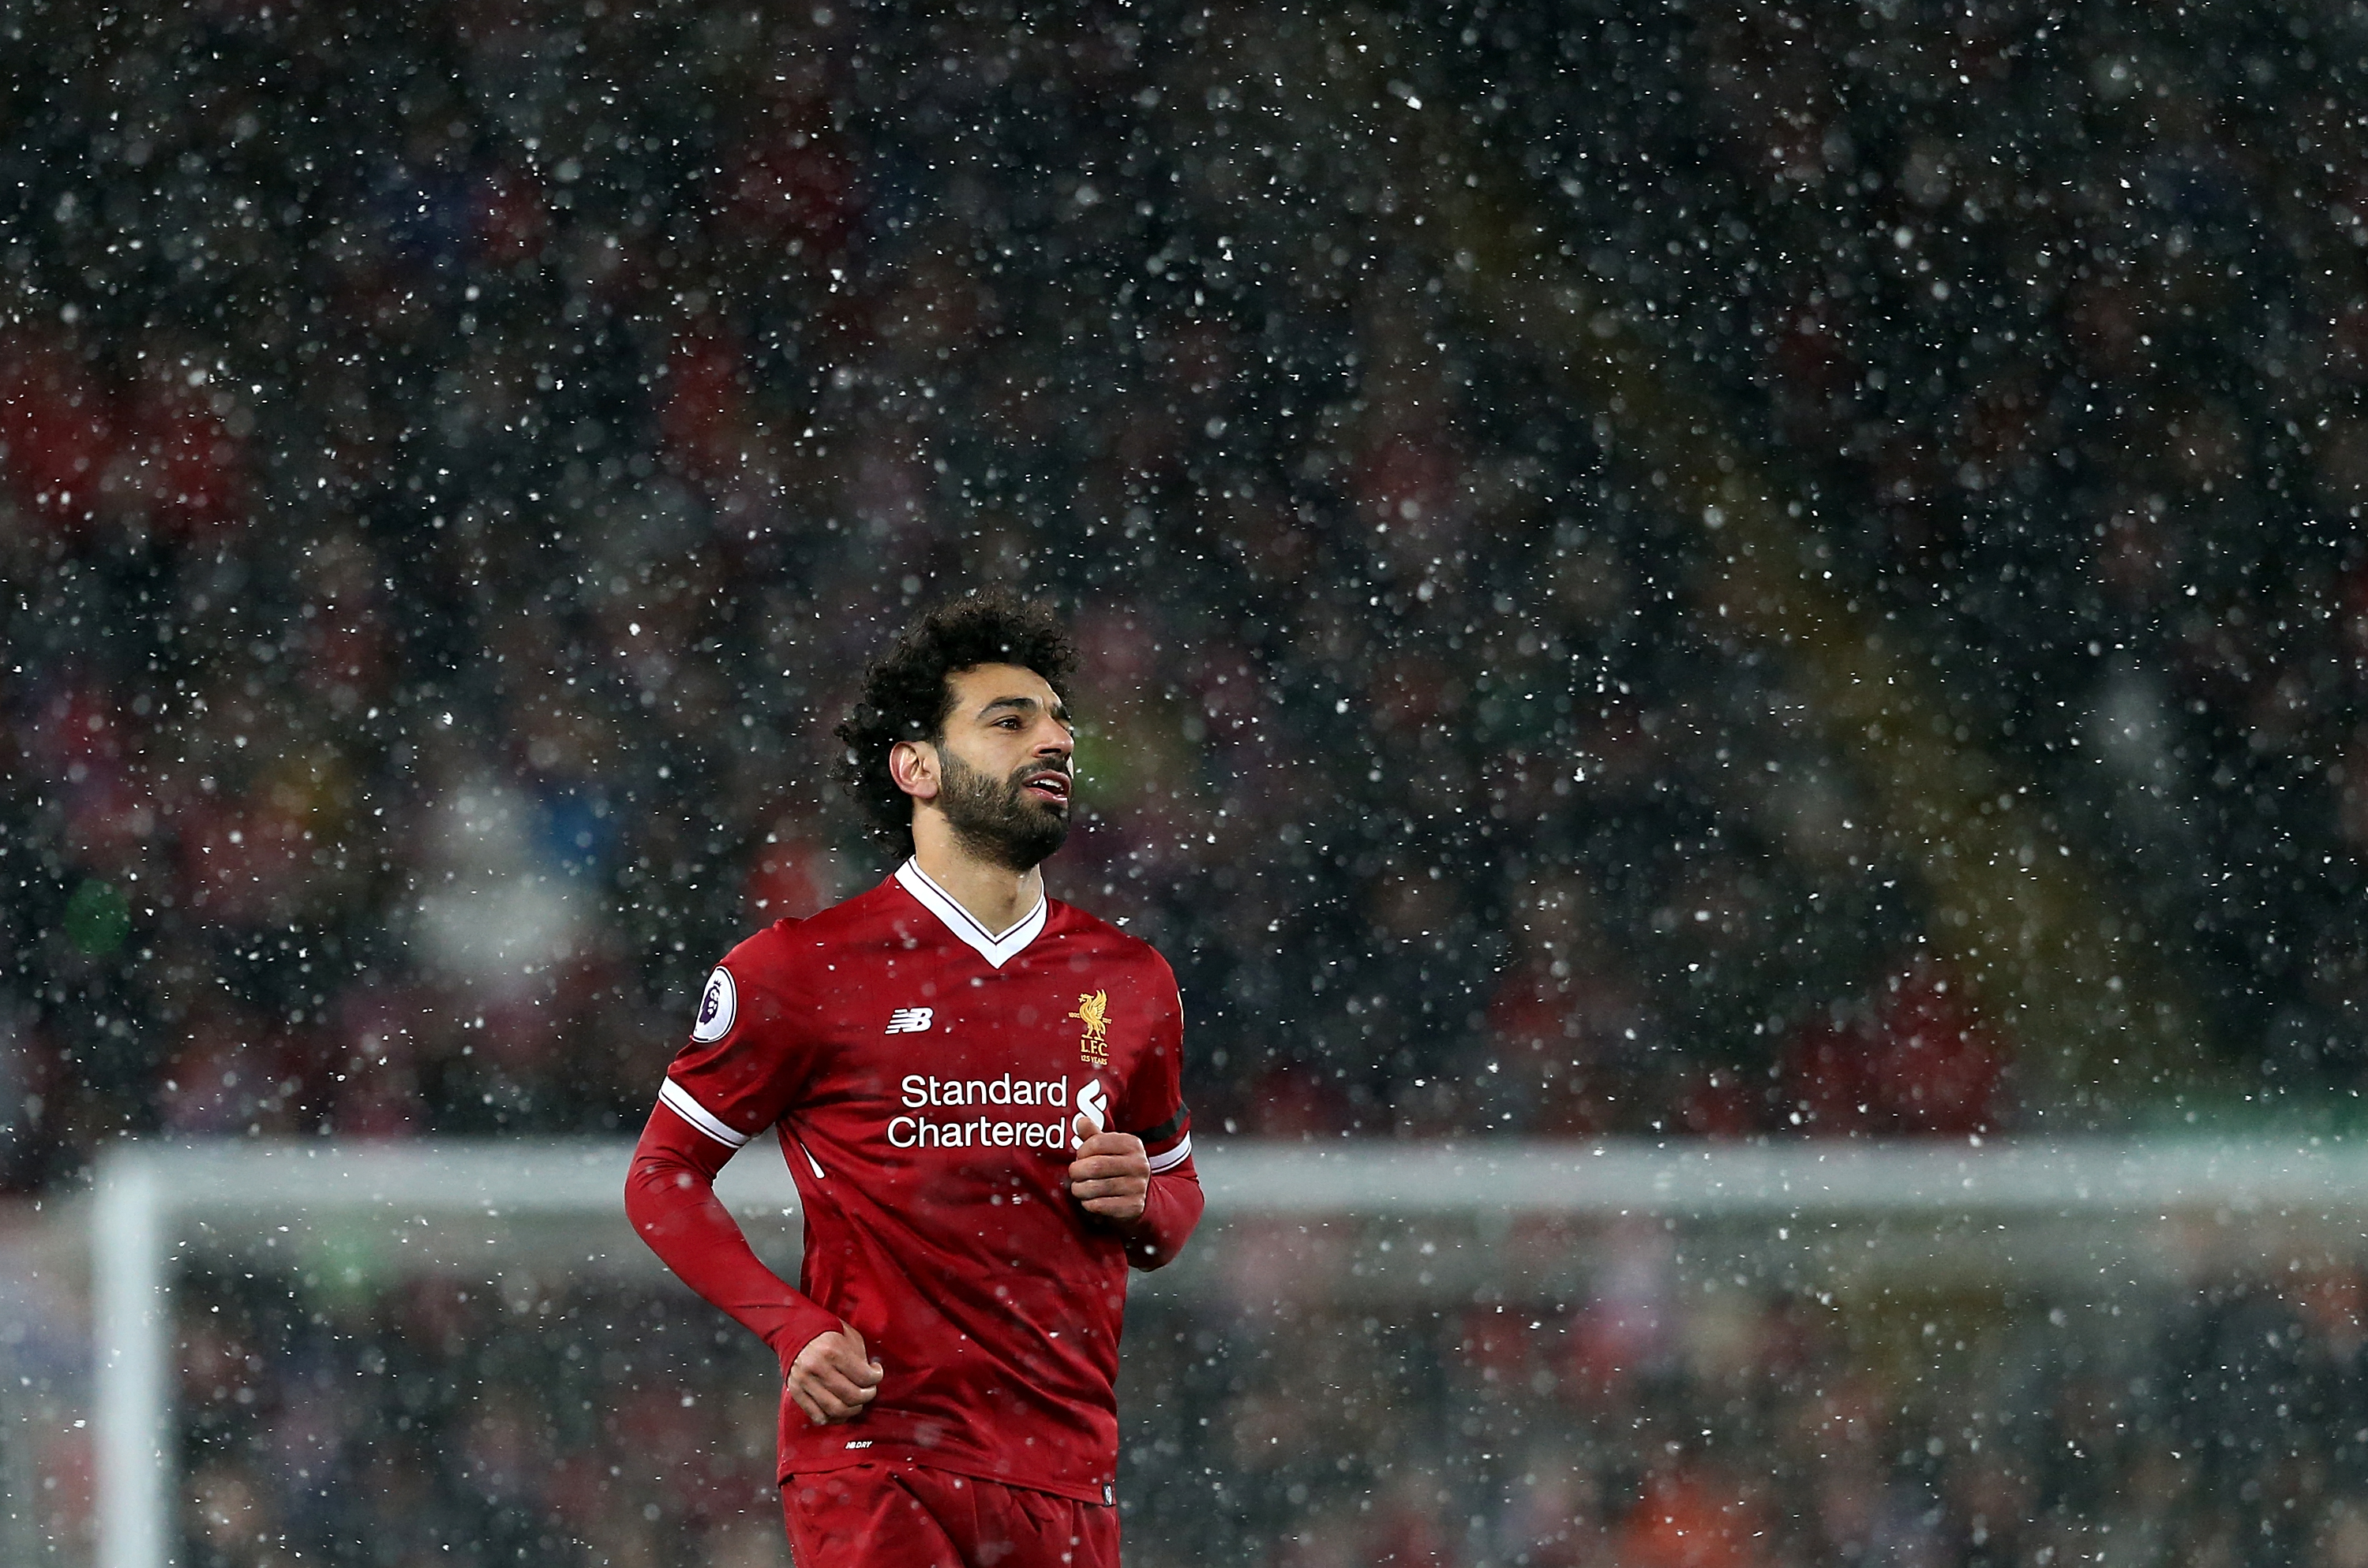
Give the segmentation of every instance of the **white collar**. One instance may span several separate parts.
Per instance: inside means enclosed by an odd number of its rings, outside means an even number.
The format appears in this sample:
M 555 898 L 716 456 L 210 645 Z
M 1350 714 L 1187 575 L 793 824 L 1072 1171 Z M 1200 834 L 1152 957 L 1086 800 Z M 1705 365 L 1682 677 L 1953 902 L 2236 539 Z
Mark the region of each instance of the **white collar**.
M 1045 925 L 1049 902 L 1041 895 L 1034 909 L 1000 934 L 991 934 L 968 911 L 919 867 L 916 859 L 908 859 L 895 870 L 894 880 L 940 920 L 953 935 L 978 952 L 992 967 L 998 968 L 1027 948 Z

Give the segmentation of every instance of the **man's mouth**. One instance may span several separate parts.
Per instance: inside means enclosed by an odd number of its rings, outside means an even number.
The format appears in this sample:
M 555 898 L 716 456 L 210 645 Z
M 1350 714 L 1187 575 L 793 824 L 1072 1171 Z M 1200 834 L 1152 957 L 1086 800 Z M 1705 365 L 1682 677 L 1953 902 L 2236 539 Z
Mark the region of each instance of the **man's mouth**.
M 1066 805 L 1070 798 L 1070 779 L 1066 774 L 1056 770 L 1046 770 L 1030 775 L 1021 781 L 1022 792 L 1056 804 Z

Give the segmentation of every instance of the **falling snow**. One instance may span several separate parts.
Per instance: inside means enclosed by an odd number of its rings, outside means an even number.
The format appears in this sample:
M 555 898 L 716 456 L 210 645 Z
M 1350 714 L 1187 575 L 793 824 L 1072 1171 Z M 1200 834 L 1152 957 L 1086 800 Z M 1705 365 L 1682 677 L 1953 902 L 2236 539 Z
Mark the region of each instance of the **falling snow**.
M 24 1240 L 0 1240 L 0 1556 L 88 1562 L 87 1359 L 57 1220 L 118 1140 L 622 1136 L 638 1127 L 711 963 L 744 933 L 865 887 L 882 870 L 830 786 L 831 730 L 864 663 L 916 608 L 996 580 L 1051 597 L 1083 643 L 1080 832 L 1047 876 L 1172 956 L 1191 1015 L 1186 1090 L 1208 1140 L 1704 1140 L 1713 1145 L 2233 1133 L 2342 1142 L 2368 1076 L 2368 17 L 2350 5 L 1437 6 L 1313 16 L 1270 6 L 507 4 L 28 4 L 0 14 L 0 1180 Z M 1127 1365 L 1129 1554 L 1144 1563 L 2368 1562 L 2362 1256 L 2316 1241 L 2280 1262 L 2169 1240 L 2184 1271 L 2110 1281 L 2071 1265 L 1971 1279 L 1897 1267 L 1713 1268 L 1686 1224 L 1399 1236 L 1475 1270 L 1368 1290 L 1388 1231 L 1221 1231 L 1203 1275 L 1138 1302 Z M 769 1366 L 646 1278 L 543 1266 L 507 1280 L 193 1251 L 176 1290 L 183 1562 L 773 1563 Z

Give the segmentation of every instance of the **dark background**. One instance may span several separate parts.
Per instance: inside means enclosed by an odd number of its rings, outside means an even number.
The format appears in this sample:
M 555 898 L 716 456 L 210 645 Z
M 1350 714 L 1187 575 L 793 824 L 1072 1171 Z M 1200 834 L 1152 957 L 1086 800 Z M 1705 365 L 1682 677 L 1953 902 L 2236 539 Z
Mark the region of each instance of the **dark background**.
M 754 926 L 858 888 L 882 870 L 828 789 L 829 730 L 862 663 L 917 606 L 993 579 L 1051 595 L 1085 642 L 1088 827 L 1049 869 L 1054 890 L 1156 940 L 1183 977 L 1199 1126 L 1278 1133 L 1930 1133 L 2348 1116 L 2362 1072 L 2361 878 L 2368 345 L 2368 23 L 2345 6 L 1434 6 L 1325 18 L 1265 7 L 222 4 L 10 9 L 0 138 L 1 940 L 0 1167 L 19 1189 L 70 1180 L 120 1132 L 355 1135 L 636 1127 L 708 965 Z

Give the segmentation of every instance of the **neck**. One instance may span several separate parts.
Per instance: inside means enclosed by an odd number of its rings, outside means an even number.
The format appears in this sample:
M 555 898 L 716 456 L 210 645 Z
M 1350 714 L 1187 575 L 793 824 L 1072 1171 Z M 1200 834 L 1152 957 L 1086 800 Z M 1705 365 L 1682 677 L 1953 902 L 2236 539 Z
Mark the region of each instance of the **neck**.
M 1041 871 L 1037 867 L 1019 871 L 973 855 L 941 820 L 929 813 L 916 813 L 914 828 L 916 863 L 924 873 L 991 933 L 1003 933 L 1032 912 L 1044 897 Z

